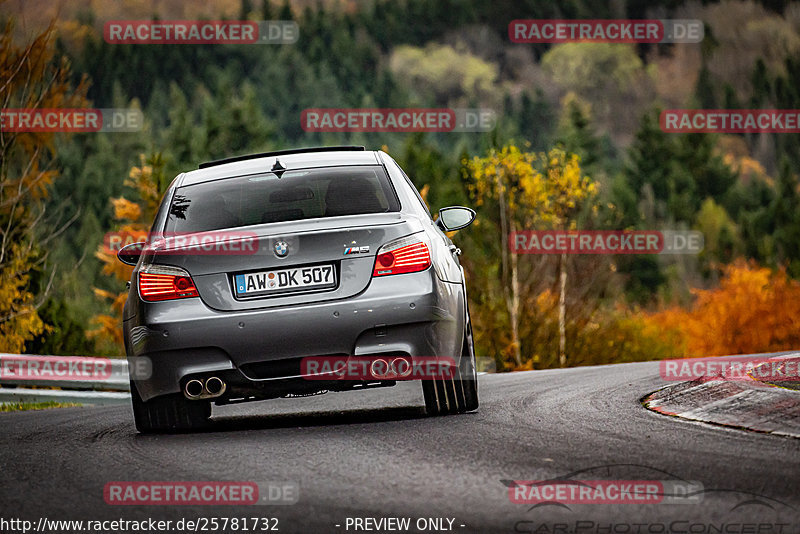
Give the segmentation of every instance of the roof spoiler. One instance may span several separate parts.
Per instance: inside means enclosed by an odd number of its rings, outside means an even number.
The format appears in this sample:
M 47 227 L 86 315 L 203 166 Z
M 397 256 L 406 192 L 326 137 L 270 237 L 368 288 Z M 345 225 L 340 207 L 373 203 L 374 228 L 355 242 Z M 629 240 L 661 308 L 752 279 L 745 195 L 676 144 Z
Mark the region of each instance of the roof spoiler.
M 310 147 L 252 154 L 248 155 L 237 156 L 219 160 L 201 163 L 198 169 L 202 169 L 225 164 L 266 157 L 306 153 L 321 152 L 344 151 L 365 151 L 365 146 L 358 146 L 348 145 L 345 146 Z

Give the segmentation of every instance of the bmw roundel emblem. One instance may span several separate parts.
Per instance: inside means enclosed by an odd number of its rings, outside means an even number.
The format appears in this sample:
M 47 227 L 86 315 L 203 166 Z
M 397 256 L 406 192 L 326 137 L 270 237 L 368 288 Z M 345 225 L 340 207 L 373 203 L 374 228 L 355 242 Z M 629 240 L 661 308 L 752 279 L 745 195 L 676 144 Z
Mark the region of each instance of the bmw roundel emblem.
M 288 248 L 289 250 L 288 244 L 284 241 L 278 241 L 274 246 L 274 251 L 278 257 L 285 257 L 288 253 Z

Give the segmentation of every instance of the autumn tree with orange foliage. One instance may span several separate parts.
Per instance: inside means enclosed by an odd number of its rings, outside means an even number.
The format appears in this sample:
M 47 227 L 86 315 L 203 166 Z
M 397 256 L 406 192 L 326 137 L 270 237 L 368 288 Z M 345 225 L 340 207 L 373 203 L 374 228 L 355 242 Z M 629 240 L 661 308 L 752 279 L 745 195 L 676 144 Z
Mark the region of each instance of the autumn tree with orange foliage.
M 127 236 L 141 236 L 142 242 L 146 239 L 150 223 L 155 217 L 165 187 L 164 176 L 164 162 L 160 154 L 156 153 L 147 158 L 140 156 L 140 166 L 133 166 L 124 184 L 133 188 L 138 198 L 135 202 L 122 197 L 111 199 L 115 219 L 120 223 L 115 232 Z M 122 313 L 128 294 L 127 290 L 116 294 L 99 288 L 94 288 L 95 295 L 109 302 L 110 313 L 97 315 L 91 320 L 99 326 L 87 332 L 88 336 L 114 346 L 122 353 L 124 349 L 122 331 Z M 125 283 L 130 280 L 133 268 L 119 261 L 116 256 L 117 251 L 108 248 L 107 242 L 99 245 L 95 255 L 102 263 L 102 273 Z
M 691 309 L 673 308 L 648 316 L 646 320 L 653 325 L 660 325 L 667 333 L 679 333 L 684 342 L 683 357 L 697 357 L 757 353 L 797 349 L 800 345 L 800 282 L 789 278 L 784 269 L 776 271 L 740 260 L 724 268 L 724 275 L 718 288 L 710 290 L 692 290 L 697 299 Z
M 32 274 L 42 271 L 45 260 L 44 246 L 60 232 L 56 229 L 44 230 L 44 201 L 48 193 L 48 187 L 60 175 L 54 165 L 56 133 L 50 132 L 22 132 L 0 131 L 0 352 L 21 353 L 24 349 L 25 343 L 45 331 L 46 327 L 36 311 L 43 298 L 38 303 L 34 296 L 37 290 L 32 283 Z M 7 109 L 85 108 L 88 83 L 85 78 L 74 88 L 70 82 L 70 66 L 65 58 L 55 56 L 55 31 L 52 25 L 26 45 L 18 46 L 12 37 L 14 25 L 9 19 L 0 36 L 0 108 Z M 41 294 L 47 296 L 47 288 Z

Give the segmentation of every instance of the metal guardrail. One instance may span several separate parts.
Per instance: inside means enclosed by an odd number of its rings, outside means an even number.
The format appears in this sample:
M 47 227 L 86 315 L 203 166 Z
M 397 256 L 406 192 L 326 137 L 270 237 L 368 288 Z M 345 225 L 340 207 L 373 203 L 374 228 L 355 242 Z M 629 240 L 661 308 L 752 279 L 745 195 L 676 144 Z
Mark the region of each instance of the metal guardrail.
M 0 404 L 7 403 L 15 404 L 20 403 L 39 403 L 50 402 L 84 404 L 101 405 L 117 405 L 130 403 L 130 394 L 126 392 L 86 391 L 54 390 L 21 388 L 9 389 L 0 387 Z
M 130 386 L 127 360 L 120 359 L 7 354 L 0 353 L 0 403 L 30 403 L 55 402 L 100 405 L 128 404 L 130 400 Z

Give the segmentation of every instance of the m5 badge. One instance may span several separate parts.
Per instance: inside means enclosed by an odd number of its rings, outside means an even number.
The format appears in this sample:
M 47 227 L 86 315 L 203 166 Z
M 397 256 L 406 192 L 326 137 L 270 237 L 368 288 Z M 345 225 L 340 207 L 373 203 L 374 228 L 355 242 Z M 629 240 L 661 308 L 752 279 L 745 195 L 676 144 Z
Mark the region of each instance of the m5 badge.
M 344 255 L 365 254 L 369 253 L 369 246 L 364 246 L 358 247 L 354 246 L 352 247 L 345 247 L 344 251 Z

